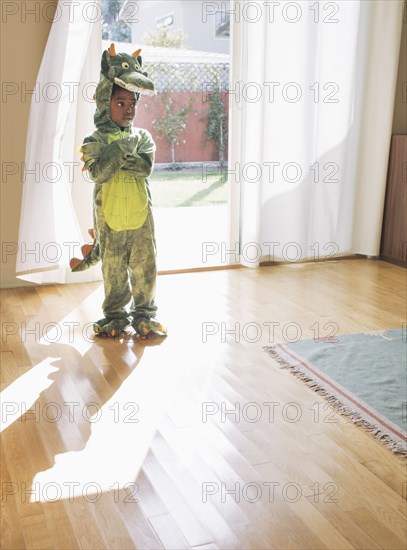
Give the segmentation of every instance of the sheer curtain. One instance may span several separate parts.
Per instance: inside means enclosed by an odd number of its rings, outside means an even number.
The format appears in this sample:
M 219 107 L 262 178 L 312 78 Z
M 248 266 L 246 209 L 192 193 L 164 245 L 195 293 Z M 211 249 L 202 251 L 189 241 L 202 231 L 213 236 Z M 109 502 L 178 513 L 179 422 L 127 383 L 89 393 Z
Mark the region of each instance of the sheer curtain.
M 79 3 L 73 0 L 59 0 L 37 79 L 36 85 L 41 92 L 39 102 L 37 93 L 31 104 L 26 146 L 25 173 L 19 234 L 19 251 L 15 274 L 21 279 L 38 283 L 80 282 L 93 279 L 97 273 L 93 270 L 84 273 L 70 274 L 69 259 L 73 254 L 79 255 L 79 245 L 83 243 L 86 229 L 91 223 L 91 203 L 92 185 L 82 176 L 78 148 L 86 134 L 92 131 L 95 105 L 92 98 L 99 75 L 101 48 L 101 16 L 99 3 Z
M 233 1 L 231 9 L 232 33 L 232 80 L 230 92 L 231 114 L 229 175 L 231 195 L 231 218 L 230 249 L 239 243 L 241 264 L 256 267 L 261 260 L 295 261 L 355 253 L 374 255 L 379 253 L 383 206 L 401 35 L 403 1 L 373 1 L 289 2 Z

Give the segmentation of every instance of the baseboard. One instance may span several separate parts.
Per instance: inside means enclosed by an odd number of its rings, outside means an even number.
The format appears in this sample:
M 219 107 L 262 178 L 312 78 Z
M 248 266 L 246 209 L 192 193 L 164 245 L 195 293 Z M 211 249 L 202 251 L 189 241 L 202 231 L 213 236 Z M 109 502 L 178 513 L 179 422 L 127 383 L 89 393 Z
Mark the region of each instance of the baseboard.
M 397 265 L 405 269 L 407 268 L 407 262 L 405 261 L 400 260 L 397 258 L 392 257 L 385 255 L 381 255 L 380 258 L 380 260 L 396 265 Z

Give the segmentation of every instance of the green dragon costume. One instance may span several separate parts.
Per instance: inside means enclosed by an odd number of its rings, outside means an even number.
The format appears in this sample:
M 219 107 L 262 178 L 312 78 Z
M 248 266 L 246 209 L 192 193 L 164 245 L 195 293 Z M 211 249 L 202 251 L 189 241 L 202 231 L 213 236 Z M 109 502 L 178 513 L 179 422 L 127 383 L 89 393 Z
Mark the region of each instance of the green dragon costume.
M 88 170 L 95 184 L 94 193 L 93 230 L 88 230 L 94 243 L 82 247 L 83 260 L 73 258 L 70 263 L 72 271 L 83 271 L 101 260 L 105 294 L 102 308 L 105 317 L 93 324 L 95 333 L 114 337 L 131 324 L 141 338 L 157 334 L 167 335 L 165 328 L 154 318 L 157 310 L 155 302 L 156 262 L 156 249 L 151 198 L 147 179 L 153 171 L 155 144 L 149 132 L 132 126 L 130 122 L 124 127 L 118 126 L 112 119 L 110 102 L 115 85 L 132 93 L 137 101 L 140 94 L 155 95 L 154 84 L 142 70 L 142 60 L 139 49 L 131 55 L 116 52 L 113 43 L 109 49 L 103 52 L 101 66 L 101 77 L 95 92 L 96 108 L 94 119 L 97 130 L 85 139 L 81 148 L 84 170 Z M 125 310 L 131 300 L 130 311 Z

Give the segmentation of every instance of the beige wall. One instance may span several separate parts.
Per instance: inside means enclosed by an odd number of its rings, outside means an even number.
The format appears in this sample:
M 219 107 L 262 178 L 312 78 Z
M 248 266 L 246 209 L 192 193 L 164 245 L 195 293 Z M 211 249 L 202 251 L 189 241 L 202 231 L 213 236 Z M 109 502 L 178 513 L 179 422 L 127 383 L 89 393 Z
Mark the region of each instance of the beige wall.
M 393 123 L 392 134 L 407 134 L 407 6 L 405 3 L 404 8 L 404 12 L 402 33 L 400 53 L 398 74 Z
M 31 95 L 24 95 L 24 90 L 33 90 L 51 25 L 57 0 L 48 0 L 41 2 L 34 0 L 27 0 L 23 2 L 1 2 L 2 17 L 1 22 L 1 75 L 2 87 L 1 110 L 1 166 L 2 170 L 1 187 L 1 223 L 0 227 L 2 247 L 1 280 L 2 287 L 28 285 L 15 278 L 15 267 L 16 255 L 6 253 L 17 244 L 22 194 L 22 180 L 21 165 L 24 161 L 27 129 Z M 15 175 L 6 175 L 7 170 L 16 170 Z M 17 91 L 14 95 L 6 95 L 5 92 L 10 90 Z M 14 14 L 10 10 L 16 10 Z

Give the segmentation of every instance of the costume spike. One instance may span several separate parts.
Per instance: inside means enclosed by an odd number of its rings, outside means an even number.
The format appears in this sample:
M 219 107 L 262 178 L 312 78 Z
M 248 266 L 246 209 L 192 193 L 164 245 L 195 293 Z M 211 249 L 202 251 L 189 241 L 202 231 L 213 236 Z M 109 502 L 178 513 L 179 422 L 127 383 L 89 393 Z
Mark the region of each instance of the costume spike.
M 109 48 L 109 53 L 111 57 L 116 56 L 115 46 L 113 42 Z
M 133 52 L 132 56 L 136 58 L 137 60 L 137 58 L 140 54 L 142 50 L 140 49 L 136 50 L 135 52 Z

